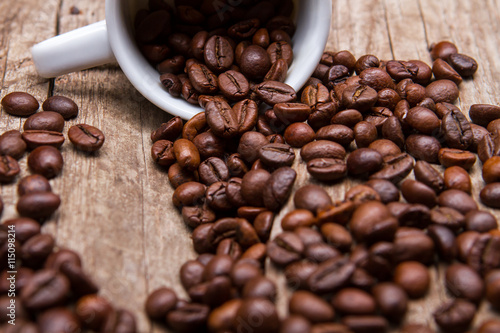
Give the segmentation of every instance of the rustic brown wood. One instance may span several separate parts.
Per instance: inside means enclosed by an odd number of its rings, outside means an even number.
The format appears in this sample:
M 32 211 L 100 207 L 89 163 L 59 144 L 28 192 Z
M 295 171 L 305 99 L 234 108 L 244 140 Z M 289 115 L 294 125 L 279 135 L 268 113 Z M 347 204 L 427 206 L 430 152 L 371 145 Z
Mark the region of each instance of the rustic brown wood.
M 194 257 L 188 230 L 170 201 L 172 193 L 165 171 L 155 166 L 150 157 L 150 132 L 170 117 L 155 107 L 136 92 L 116 64 L 59 77 L 53 82 L 37 77 L 29 50 L 32 45 L 49 37 L 104 19 L 104 1 L 22 0 L 23 1 L 0 1 L 0 98 L 13 91 L 28 91 L 42 102 L 49 95 L 63 95 L 74 99 L 81 108 L 78 118 L 67 123 L 65 128 L 77 123 L 92 124 L 102 129 L 106 135 L 106 143 L 101 151 L 92 155 L 76 152 L 68 141 L 63 146 L 65 165 L 63 174 L 51 182 L 55 192 L 62 196 L 63 202 L 58 212 L 44 225 L 44 231 L 55 235 L 59 246 L 69 247 L 82 254 L 85 267 L 101 286 L 101 293 L 118 306 L 126 308 L 138 315 L 139 332 L 166 332 L 164 327 L 149 322 L 143 312 L 143 304 L 147 294 L 158 287 L 166 285 L 174 288 L 183 297 L 187 297 L 178 280 L 178 271 L 183 262 Z M 451 40 L 462 52 L 475 57 L 481 66 L 473 80 L 465 80 L 460 88 L 461 94 L 458 105 L 466 114 L 470 105 L 478 102 L 500 104 L 500 68 L 498 64 L 500 40 L 500 1 L 446 0 L 439 1 L 427 0 L 334 0 L 332 27 L 327 49 L 333 51 L 348 49 L 357 57 L 367 53 L 376 55 L 381 59 L 420 59 L 430 64 L 430 57 L 427 50 L 430 44 L 442 40 Z M 429 295 L 424 299 L 412 302 L 406 321 L 433 324 L 431 313 L 447 296 L 442 283 L 443 267 L 432 267 L 433 283 Z M 278 306 L 282 315 L 287 314 L 287 299 L 290 293 L 280 271 L 268 264 L 268 274 L 279 286 Z M 15 205 L 17 198 L 15 184 L 2 185 L 2 198 L 5 204 L 3 219 L 16 216 Z M 0 131 L 22 128 L 23 120 L 0 112 Z M 342 199 L 344 191 L 358 182 L 349 180 L 326 189 L 336 199 Z M 483 184 L 479 162 L 472 169 L 473 194 L 476 199 Z M 294 166 L 298 173 L 295 189 L 310 181 L 303 164 L 297 159 Z M 276 219 L 272 235 L 280 233 L 280 218 L 294 207 L 290 199 Z M 497 316 L 485 303 L 475 321 L 476 326 L 485 318 Z M 25 157 L 21 160 L 22 176 L 29 174 Z M 70 9 L 76 4 L 81 14 L 72 15 Z M 499 218 L 499 210 L 490 210 Z

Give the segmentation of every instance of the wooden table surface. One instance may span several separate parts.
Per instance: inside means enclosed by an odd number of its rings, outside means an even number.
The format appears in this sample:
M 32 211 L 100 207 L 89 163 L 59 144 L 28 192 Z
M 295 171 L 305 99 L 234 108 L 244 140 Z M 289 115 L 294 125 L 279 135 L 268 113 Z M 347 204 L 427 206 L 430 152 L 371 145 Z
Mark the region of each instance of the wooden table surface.
M 41 102 L 50 95 L 63 95 L 74 99 L 81 109 L 78 118 L 66 124 L 66 129 L 74 123 L 85 123 L 97 126 L 106 134 L 106 143 L 99 153 L 91 156 L 75 151 L 68 141 L 62 147 L 65 163 L 62 175 L 51 181 L 54 192 L 62 196 L 62 204 L 58 211 L 44 226 L 43 231 L 55 235 L 58 245 L 74 249 L 82 255 L 85 267 L 100 285 L 102 294 L 118 306 L 127 308 L 137 314 L 139 332 L 165 332 L 164 328 L 151 324 L 144 315 L 143 304 L 147 294 L 159 286 L 170 286 L 185 296 L 178 278 L 178 271 L 183 262 L 195 257 L 188 231 L 170 200 L 173 192 L 165 171 L 155 166 L 150 156 L 150 133 L 170 116 L 152 105 L 134 89 L 116 64 L 46 80 L 37 76 L 29 49 L 36 43 L 53 36 L 104 19 L 104 0 L 77 1 L 73 0 L 2 0 L 0 4 L 0 98 L 13 91 L 27 91 Z M 460 51 L 478 60 L 479 68 L 473 80 L 466 80 L 460 87 L 461 96 L 457 104 L 465 113 L 473 103 L 500 104 L 500 0 L 334 0 L 332 28 L 327 49 L 335 51 L 348 49 L 357 57 L 367 53 L 375 54 L 381 59 L 420 59 L 430 64 L 429 45 L 440 40 L 449 40 L 455 43 Z M 407 321 L 432 323 L 430 313 L 447 296 L 442 284 L 442 268 L 430 267 L 434 281 L 429 296 L 411 304 Z M 2 220 L 16 216 L 15 205 L 17 197 L 15 184 L 1 186 L 1 195 L 5 204 Z M 280 285 L 278 303 L 282 314 L 286 313 L 287 290 L 284 286 L 284 276 L 270 266 L 267 273 Z M 8 115 L 2 109 L 0 117 L 0 130 L 21 129 L 24 120 Z M 476 199 L 482 184 L 479 161 L 473 168 L 473 192 Z M 344 189 L 352 186 L 353 182 L 348 181 L 327 189 L 334 198 L 343 198 Z M 296 188 L 309 181 L 304 164 L 295 163 L 299 173 Z M 495 316 L 484 302 L 475 324 L 487 317 Z M 21 176 L 28 175 L 25 156 L 21 161 Z M 278 221 L 293 205 L 289 202 L 278 217 Z M 72 6 L 77 6 L 81 14 L 71 14 Z M 279 223 L 275 223 L 274 234 L 280 231 Z

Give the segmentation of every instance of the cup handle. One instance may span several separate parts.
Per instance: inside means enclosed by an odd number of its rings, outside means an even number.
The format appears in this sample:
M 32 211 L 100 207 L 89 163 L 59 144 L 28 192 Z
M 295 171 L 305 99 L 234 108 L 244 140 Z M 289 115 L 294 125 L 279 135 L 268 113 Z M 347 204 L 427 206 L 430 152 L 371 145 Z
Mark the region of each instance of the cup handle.
M 69 73 L 109 63 L 115 61 L 115 59 L 109 42 L 107 29 L 105 20 L 59 35 L 34 45 L 31 51 L 35 66 L 40 76 L 50 78 Z

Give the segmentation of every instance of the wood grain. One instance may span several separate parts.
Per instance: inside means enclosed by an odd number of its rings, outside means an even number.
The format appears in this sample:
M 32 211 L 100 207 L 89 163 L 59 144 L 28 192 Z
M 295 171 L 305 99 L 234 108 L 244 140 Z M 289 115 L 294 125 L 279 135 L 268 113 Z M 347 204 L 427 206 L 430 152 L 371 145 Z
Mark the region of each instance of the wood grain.
M 75 151 L 68 141 L 62 146 L 65 162 L 63 174 L 51 182 L 55 191 L 63 197 L 61 209 L 44 225 L 44 231 L 55 235 L 58 245 L 74 249 L 82 255 L 85 267 L 102 287 L 101 292 L 117 306 L 127 308 L 138 315 L 139 332 L 168 332 L 164 327 L 149 322 L 143 313 L 143 304 L 147 294 L 162 285 L 173 287 L 182 297 L 187 297 L 178 280 L 178 271 L 183 262 L 194 257 L 188 230 L 170 201 L 173 192 L 168 182 L 166 172 L 155 165 L 150 157 L 150 132 L 171 117 L 154 106 L 137 93 L 116 64 L 62 76 L 51 82 L 37 76 L 29 50 L 34 44 L 52 36 L 104 19 L 104 0 L 77 1 L 63 0 L 0 1 L 0 98 L 13 91 L 28 91 L 42 102 L 49 95 L 63 95 L 74 99 L 80 107 L 80 116 L 66 124 L 66 129 L 77 122 L 98 126 L 106 134 L 106 143 L 100 152 L 89 155 Z M 461 94 L 458 105 L 466 115 L 471 104 L 482 103 L 500 104 L 500 74 L 500 1 L 448 0 L 334 0 L 332 25 L 327 50 L 349 50 L 357 57 L 369 53 L 384 59 L 420 59 L 430 64 L 428 48 L 434 41 L 449 40 L 455 43 L 460 51 L 474 57 L 481 66 L 473 80 L 465 80 L 460 88 Z M 447 296 L 442 283 L 443 267 L 431 267 L 433 282 L 428 298 L 412 302 L 406 321 L 434 324 L 430 314 Z M 268 274 L 279 286 L 278 306 L 282 315 L 287 314 L 287 301 L 290 291 L 286 288 L 283 274 L 268 263 Z M 2 198 L 5 204 L 4 219 L 16 216 L 15 205 L 17 198 L 15 184 L 2 185 Z M 23 120 L 0 111 L 0 130 L 21 129 Z M 342 200 L 345 190 L 358 182 L 349 180 L 326 188 L 332 198 Z M 479 161 L 472 170 L 473 194 L 476 199 L 483 184 Z M 294 165 L 298 173 L 295 189 L 311 181 L 303 164 L 297 159 Z M 280 233 L 280 218 L 294 207 L 290 199 L 276 219 L 272 234 Z M 488 317 L 498 316 L 484 303 L 474 325 Z M 21 177 L 28 174 L 25 156 L 21 161 Z M 81 13 L 75 16 L 70 13 L 72 6 L 77 6 Z M 499 211 L 490 210 L 499 218 Z

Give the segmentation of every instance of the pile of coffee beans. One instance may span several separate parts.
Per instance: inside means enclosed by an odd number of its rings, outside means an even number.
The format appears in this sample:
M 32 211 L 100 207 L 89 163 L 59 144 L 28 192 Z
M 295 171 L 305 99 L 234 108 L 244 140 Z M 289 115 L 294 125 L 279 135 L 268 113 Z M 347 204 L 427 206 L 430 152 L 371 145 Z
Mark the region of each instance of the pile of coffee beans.
M 478 157 L 483 164 L 483 179 L 487 185 L 481 190 L 480 200 L 489 207 L 500 208 L 500 166 L 497 145 L 500 135 L 500 106 L 475 104 L 469 110 L 470 121 L 454 103 L 459 96 L 459 84 L 475 73 L 478 65 L 474 59 L 459 52 L 451 42 L 440 42 L 431 47 L 432 67 L 421 61 L 382 61 L 372 54 L 355 58 L 349 51 L 325 52 L 314 74 L 300 93 L 280 82 L 268 81 L 250 88 L 250 95 L 233 106 L 224 96 L 200 99 L 205 110 L 185 123 L 176 116 L 152 133 L 152 158 L 167 171 L 169 180 L 175 190 L 171 200 L 192 232 L 193 245 L 199 257 L 184 264 L 180 271 L 180 280 L 191 300 L 180 300 L 171 288 L 162 287 L 152 293 L 146 301 L 146 311 L 151 319 L 160 321 L 176 332 L 340 332 L 344 333 L 385 332 L 392 328 L 405 333 L 435 332 L 432 327 L 418 323 L 403 324 L 410 300 L 428 295 L 431 279 L 428 266 L 441 262 L 446 264 L 444 286 L 450 298 L 433 310 L 434 322 L 442 332 L 467 332 L 484 298 L 496 310 L 500 310 L 500 233 L 496 216 L 480 208 L 471 195 L 473 187 L 469 172 Z M 264 275 L 266 258 L 282 269 L 292 293 L 287 316 L 281 319 L 275 307 L 276 285 Z M 332 198 L 317 182 L 332 186 L 346 179 L 359 180 L 341 197 Z M 280 219 L 283 232 L 270 238 L 274 218 L 292 194 L 294 208 Z M 301 159 L 306 164 L 311 182 L 297 189 L 293 187 L 299 176 L 293 168 Z M 477 333 L 497 332 L 500 322 L 494 319 L 481 325 Z
M 160 0 L 149 1 L 149 10 L 144 9 L 137 13 L 135 21 L 136 40 L 143 55 L 160 73 L 160 80 L 170 94 L 176 97 L 181 97 L 191 104 L 203 106 L 214 96 L 234 102 L 243 100 L 261 92 L 267 95 L 276 89 L 283 89 L 282 85 L 275 83 L 265 84 L 261 82 L 272 81 L 283 82 L 293 59 L 291 40 L 295 31 L 295 25 L 290 16 L 294 8 L 293 0 L 257 1 L 252 0 L 232 1 L 206 0 L 175 0 L 175 9 Z
M 53 235 L 41 233 L 41 226 L 58 208 L 61 202 L 59 195 L 53 193 L 49 180 L 61 174 L 63 167 L 63 156 L 59 150 L 65 141 L 63 133 L 65 121 L 78 116 L 78 106 L 71 99 L 61 96 L 53 96 L 44 101 L 42 107 L 44 111 L 38 113 L 39 103 L 33 96 L 24 92 L 14 92 L 5 96 L 1 102 L 4 111 L 15 116 L 28 117 L 23 126 L 23 132 L 11 130 L 0 135 L 0 180 L 1 184 L 12 183 L 20 172 L 18 161 L 28 150 L 27 164 L 32 173 L 20 179 L 17 184 L 19 199 L 16 206 L 20 217 L 4 221 L 0 226 L 0 331 L 8 333 L 26 332 L 33 333 L 76 333 L 86 329 L 97 332 L 116 333 L 136 333 L 135 316 L 124 309 L 116 309 L 105 299 L 98 295 L 99 288 L 92 279 L 83 269 L 79 255 L 69 249 L 57 248 Z M 96 152 L 104 143 L 104 135 L 98 128 L 84 124 L 77 124 L 68 129 L 68 137 L 76 149 L 86 152 Z

